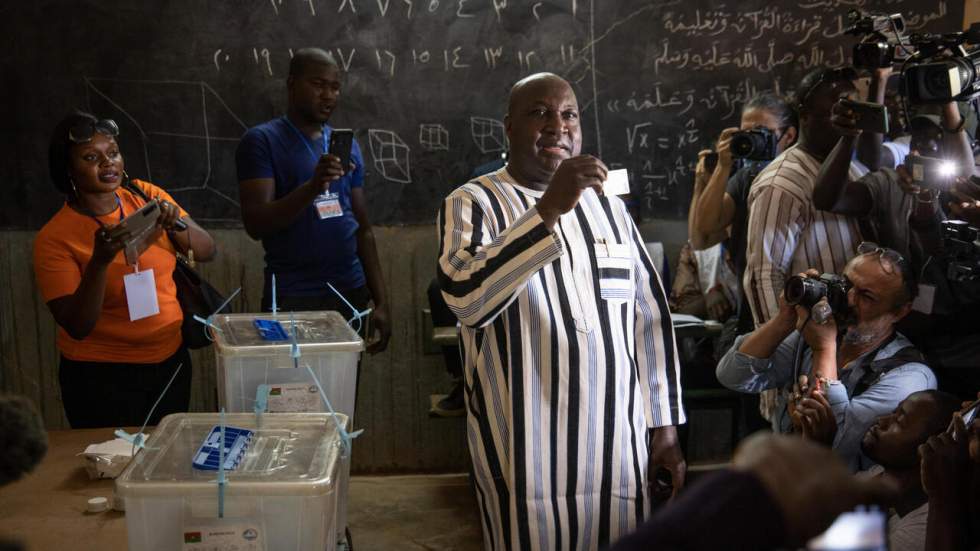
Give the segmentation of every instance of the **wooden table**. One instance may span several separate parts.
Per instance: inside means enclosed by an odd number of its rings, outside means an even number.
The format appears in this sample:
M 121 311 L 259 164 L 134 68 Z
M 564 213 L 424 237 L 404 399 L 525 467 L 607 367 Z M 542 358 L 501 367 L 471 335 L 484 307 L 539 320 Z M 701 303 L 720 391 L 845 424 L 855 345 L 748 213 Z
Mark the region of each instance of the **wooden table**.
M 84 459 L 79 455 L 88 445 L 114 439 L 113 428 L 49 431 L 49 449 L 43 460 L 31 474 L 16 482 L 0 488 L 0 538 L 17 540 L 25 544 L 28 551 L 107 550 L 126 550 L 127 543 L 124 513 L 114 511 L 92 514 L 86 512 L 88 499 L 100 496 L 112 500 L 114 480 L 90 480 L 84 468 Z

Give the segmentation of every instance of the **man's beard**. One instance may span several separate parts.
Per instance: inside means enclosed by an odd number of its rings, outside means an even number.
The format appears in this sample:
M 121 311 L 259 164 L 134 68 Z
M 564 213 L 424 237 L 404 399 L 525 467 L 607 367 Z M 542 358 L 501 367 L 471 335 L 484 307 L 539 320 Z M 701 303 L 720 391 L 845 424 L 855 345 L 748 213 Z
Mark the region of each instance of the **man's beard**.
M 860 324 L 855 321 L 848 324 L 842 339 L 843 344 L 855 346 L 861 346 L 869 344 L 881 337 L 891 329 L 891 323 L 884 320 L 876 320 L 876 322 L 865 324 Z

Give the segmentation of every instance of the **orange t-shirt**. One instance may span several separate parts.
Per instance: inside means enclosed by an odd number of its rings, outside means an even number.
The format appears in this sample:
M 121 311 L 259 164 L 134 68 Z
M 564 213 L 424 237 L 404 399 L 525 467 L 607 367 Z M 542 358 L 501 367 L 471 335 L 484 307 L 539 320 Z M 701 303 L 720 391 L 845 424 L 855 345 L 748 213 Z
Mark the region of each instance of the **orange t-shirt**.
M 108 266 L 104 299 L 101 313 L 92 332 L 81 340 L 74 339 L 59 325 L 57 340 L 60 351 L 67 358 L 77 361 L 128 363 L 154 363 L 162 361 L 176 352 L 182 342 L 180 331 L 183 315 L 176 296 L 176 288 L 172 275 L 176 264 L 175 251 L 166 233 L 162 233 L 139 257 L 138 266 L 141 272 L 152 268 L 160 313 L 130 322 L 123 276 L 134 272 L 134 267 L 126 265 L 124 253 L 120 252 Z M 46 302 L 75 293 L 92 254 L 95 235 L 100 226 L 92 217 L 78 212 L 65 204 L 39 232 L 34 243 L 34 266 L 39 289 Z M 124 216 L 136 212 L 144 203 L 143 199 L 120 187 L 117 191 Z M 176 204 L 168 193 L 150 183 L 132 180 L 150 198 L 158 197 Z M 104 225 L 115 225 L 121 220 L 118 207 L 111 213 L 97 217 Z M 186 216 L 186 212 L 180 208 L 180 216 Z

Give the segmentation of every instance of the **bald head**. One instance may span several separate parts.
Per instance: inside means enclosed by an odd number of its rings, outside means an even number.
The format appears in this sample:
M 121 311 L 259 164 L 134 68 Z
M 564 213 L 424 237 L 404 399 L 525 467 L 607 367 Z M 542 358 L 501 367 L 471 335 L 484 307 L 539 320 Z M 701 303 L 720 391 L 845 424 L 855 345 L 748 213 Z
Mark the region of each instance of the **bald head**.
M 508 110 L 509 115 L 514 113 L 515 106 L 519 104 L 530 96 L 532 97 L 540 93 L 545 90 L 554 89 L 567 89 L 574 96 L 574 92 L 571 91 L 571 87 L 567 81 L 556 74 L 545 72 L 530 75 L 520 80 L 512 86 L 509 97 Z
M 289 66 L 289 77 L 297 77 L 306 74 L 311 66 L 326 66 L 339 71 L 339 66 L 336 62 L 331 54 L 319 48 L 303 48 L 294 53 Z
M 574 92 L 568 82 L 556 75 L 549 73 L 539 73 L 522 79 L 513 86 L 509 98 L 508 112 L 505 121 L 510 151 L 507 170 L 523 185 L 537 189 L 544 189 L 562 161 L 580 154 L 581 146 L 581 134 L 578 104 Z

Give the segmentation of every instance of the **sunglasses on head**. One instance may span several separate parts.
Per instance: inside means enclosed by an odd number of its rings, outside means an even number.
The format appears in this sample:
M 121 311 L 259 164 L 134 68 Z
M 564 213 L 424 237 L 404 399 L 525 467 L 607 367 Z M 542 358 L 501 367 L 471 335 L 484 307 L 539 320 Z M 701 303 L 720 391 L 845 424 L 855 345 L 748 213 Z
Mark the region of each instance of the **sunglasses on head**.
M 821 84 L 832 84 L 844 81 L 854 81 L 858 76 L 857 71 L 850 67 L 842 67 L 835 69 L 829 69 L 820 74 L 810 86 L 806 88 L 805 92 L 800 95 L 798 106 L 801 108 L 805 107 L 810 97 Z
M 860 255 L 877 255 L 880 263 L 885 272 L 890 274 L 893 273 L 895 267 L 899 267 L 906 262 L 903 256 L 895 250 L 880 246 L 875 243 L 865 241 L 858 244 L 857 253 Z
M 119 136 L 119 127 L 112 119 L 103 119 L 94 121 L 90 120 L 86 120 L 78 123 L 69 128 L 68 135 L 68 139 L 74 143 L 89 143 L 97 132 L 107 136 L 114 137 Z

